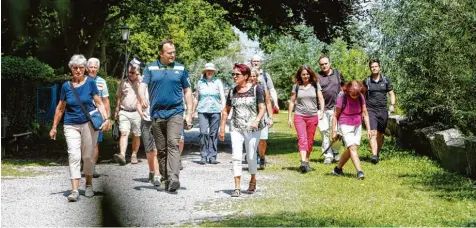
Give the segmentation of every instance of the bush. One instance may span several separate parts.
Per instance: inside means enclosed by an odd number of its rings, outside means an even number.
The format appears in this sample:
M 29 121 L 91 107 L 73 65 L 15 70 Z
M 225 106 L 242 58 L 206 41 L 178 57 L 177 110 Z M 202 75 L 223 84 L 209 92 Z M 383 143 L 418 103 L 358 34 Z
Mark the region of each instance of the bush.
M 25 59 L 7 56 L 1 59 L 1 68 L 2 72 L 1 76 L 2 82 L 2 89 L 1 93 L 2 99 L 2 117 L 7 117 L 9 121 L 11 132 L 9 133 L 23 132 L 28 130 L 35 131 L 39 128 L 36 122 L 36 92 L 38 87 L 42 85 L 48 84 L 49 80 L 55 79 L 52 68 L 32 57 Z

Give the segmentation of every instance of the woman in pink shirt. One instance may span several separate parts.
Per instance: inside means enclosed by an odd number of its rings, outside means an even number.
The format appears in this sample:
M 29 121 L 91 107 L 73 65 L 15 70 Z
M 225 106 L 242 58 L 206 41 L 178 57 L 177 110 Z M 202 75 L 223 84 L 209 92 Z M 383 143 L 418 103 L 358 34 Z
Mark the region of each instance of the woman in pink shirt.
M 342 137 L 346 150 L 342 155 L 338 164 L 334 169 L 333 174 L 342 176 L 343 172 L 342 168 L 349 159 L 351 159 L 357 172 L 357 179 L 364 179 L 364 174 L 361 169 L 359 157 L 357 151 L 360 144 L 362 129 L 362 120 L 363 118 L 367 129 L 370 129 L 369 119 L 364 96 L 366 88 L 359 82 L 355 80 L 347 83 L 343 86 L 343 91 L 337 96 L 336 107 L 332 121 L 332 138 L 334 142 L 337 138 L 338 133 L 333 129 L 336 129 Z M 370 140 L 370 131 L 368 131 L 368 136 Z M 337 124 L 339 128 L 335 128 Z

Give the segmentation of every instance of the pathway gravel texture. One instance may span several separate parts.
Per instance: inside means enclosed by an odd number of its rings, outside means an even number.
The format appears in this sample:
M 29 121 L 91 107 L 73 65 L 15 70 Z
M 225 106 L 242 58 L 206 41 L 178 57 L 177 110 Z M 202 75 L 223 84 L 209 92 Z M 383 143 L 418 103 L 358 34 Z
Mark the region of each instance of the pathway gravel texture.
M 82 178 L 80 188 L 80 198 L 78 202 L 68 202 L 67 197 L 71 188 L 67 166 L 41 167 L 34 167 L 39 171 L 43 171 L 41 175 L 32 177 L 11 179 L 2 177 L 1 184 L 1 224 L 6 227 L 49 226 L 61 227 L 66 226 L 164 226 L 190 224 L 197 224 L 205 220 L 220 220 L 233 213 L 233 202 L 252 197 L 259 197 L 264 194 L 264 187 L 258 185 L 258 192 L 253 195 L 245 195 L 239 199 L 232 199 L 230 195 L 233 189 L 233 180 L 231 166 L 230 140 L 227 133 L 227 139 L 219 148 L 224 148 L 228 151 L 221 150 L 218 155 L 219 165 L 201 165 L 196 162 L 201 158 L 197 148 L 182 155 L 184 169 L 180 174 L 181 187 L 176 195 L 163 191 L 159 191 L 151 184 L 147 182 L 148 174 L 148 167 L 145 157 L 136 165 L 119 166 L 110 160 L 104 161 L 97 165 L 97 172 L 102 175 L 93 181 L 95 196 L 87 199 L 84 195 L 85 182 Z M 186 143 L 197 144 L 198 129 L 193 129 L 186 133 Z M 250 176 L 247 172 L 243 172 L 241 188 L 246 191 Z M 258 180 L 269 179 L 258 173 Z M 213 208 L 217 203 L 221 205 L 219 210 Z M 229 210 L 222 210 L 225 204 Z

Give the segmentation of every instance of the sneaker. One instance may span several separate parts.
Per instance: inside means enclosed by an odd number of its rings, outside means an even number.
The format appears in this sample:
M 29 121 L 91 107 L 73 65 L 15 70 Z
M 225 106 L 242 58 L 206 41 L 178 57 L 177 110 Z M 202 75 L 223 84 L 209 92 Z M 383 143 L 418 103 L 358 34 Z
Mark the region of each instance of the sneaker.
M 168 191 L 172 193 L 175 193 L 180 187 L 180 182 L 177 180 L 171 180 L 168 187 Z
M 154 176 L 153 178 L 153 182 L 151 183 L 153 183 L 155 187 L 159 187 L 161 184 L 160 177 L 158 176 Z
M 306 173 L 307 171 L 307 166 L 306 162 L 302 161 L 300 167 L 300 169 L 302 173 Z
M 149 172 L 148 181 L 149 183 L 153 183 L 154 182 L 154 178 L 155 174 L 154 172 Z
M 362 171 L 358 171 L 357 174 L 357 179 L 363 180 L 365 177 L 363 172 Z
M 137 154 L 132 154 L 131 157 L 131 164 L 137 164 L 138 163 Z
M 239 197 L 241 194 L 241 190 L 240 189 L 236 189 L 232 192 L 231 197 Z
M 101 176 L 96 172 L 95 168 L 92 176 L 94 177 L 92 178 L 97 178 Z
M 206 157 L 202 157 L 200 161 L 199 160 L 199 164 L 204 165 L 208 162 L 207 161 Z
M 375 155 L 373 156 L 372 157 L 371 161 L 373 164 L 377 164 L 379 161 L 379 157 Z
M 334 159 L 332 159 L 336 162 L 339 162 L 340 158 L 340 157 L 339 153 L 334 153 Z
M 337 176 L 342 175 L 343 175 L 343 171 L 342 168 L 339 168 L 336 166 L 333 171 L 332 173 Z
M 124 156 L 120 154 L 114 154 L 114 158 L 115 162 L 120 164 L 121 165 L 126 165 L 126 161 Z
M 94 192 L 92 187 L 91 185 L 87 185 L 85 189 L 85 196 L 89 198 L 93 197 L 94 196 Z
M 266 166 L 266 164 L 265 157 L 261 157 L 260 159 L 259 168 L 260 170 L 264 170 Z
M 69 196 L 68 194 L 68 198 L 67 196 L 69 202 L 76 202 L 79 198 L 79 191 L 77 190 L 73 190 Z
M 81 177 L 83 177 L 84 179 L 85 175 L 84 171 L 81 171 Z
M 332 159 L 328 157 L 326 158 L 325 158 L 323 163 L 326 164 L 331 164 L 332 163 Z
M 210 160 L 210 164 L 218 164 L 218 163 L 215 157 L 211 157 Z

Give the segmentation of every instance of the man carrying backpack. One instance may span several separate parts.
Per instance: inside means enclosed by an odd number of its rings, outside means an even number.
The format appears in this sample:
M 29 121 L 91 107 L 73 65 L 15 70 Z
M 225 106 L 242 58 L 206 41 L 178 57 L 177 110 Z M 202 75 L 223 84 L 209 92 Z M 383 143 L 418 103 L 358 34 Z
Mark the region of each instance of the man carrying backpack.
M 341 91 L 341 86 L 345 84 L 342 74 L 336 69 L 332 69 L 329 57 L 325 56 L 319 56 L 319 63 L 321 70 L 318 74 L 319 76 L 319 83 L 322 87 L 322 91 L 325 103 L 325 112 L 323 113 L 324 117 L 319 121 L 318 125 L 321 135 L 322 139 L 322 143 L 321 147 L 323 153 L 331 144 L 331 137 L 330 135 L 331 131 L 330 129 L 334 113 L 334 109 L 336 104 L 337 96 Z M 326 164 L 330 164 L 334 161 L 339 162 L 339 147 L 333 147 L 328 151 L 324 154 L 325 158 L 324 163 Z
M 369 114 L 371 135 L 370 142 L 371 151 L 373 155 L 371 161 L 374 165 L 379 162 L 379 154 L 383 144 L 384 135 L 387 124 L 388 113 L 394 113 L 395 97 L 391 80 L 387 77 L 381 74 L 380 63 L 379 59 L 373 59 L 369 61 L 369 67 L 372 74 L 363 81 L 364 86 L 367 88 L 366 101 L 367 107 Z M 387 92 L 390 96 L 390 106 L 387 110 Z
M 269 74 L 265 72 L 261 69 L 261 57 L 258 55 L 254 55 L 251 60 L 252 67 L 258 70 L 260 74 L 258 78 L 259 78 L 259 84 L 263 85 L 268 89 L 272 99 L 273 105 L 273 109 L 279 110 L 277 95 L 273 82 Z M 261 129 L 260 141 L 258 145 L 258 149 L 260 157 L 260 164 L 259 169 L 264 169 L 266 165 L 265 159 L 265 155 L 267 147 L 267 141 L 268 137 L 269 129 L 273 125 L 272 112 L 271 110 L 267 110 L 265 117 L 265 122 L 268 123 L 265 128 Z

